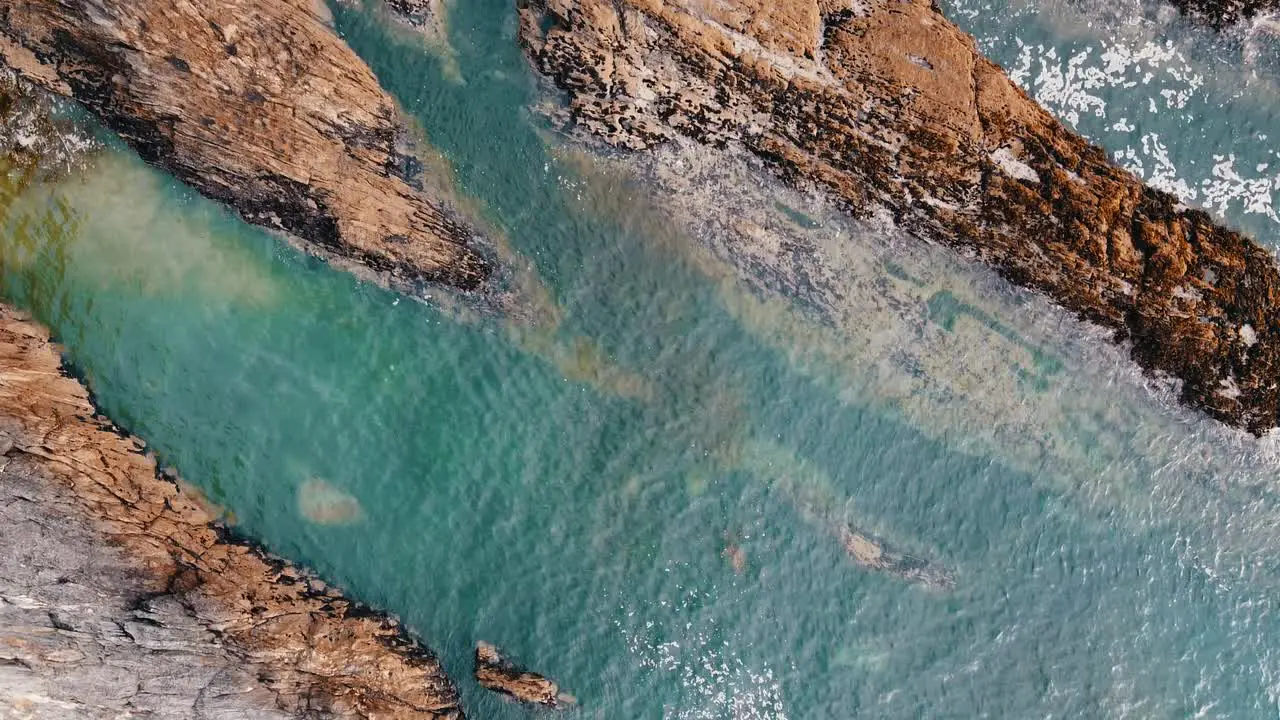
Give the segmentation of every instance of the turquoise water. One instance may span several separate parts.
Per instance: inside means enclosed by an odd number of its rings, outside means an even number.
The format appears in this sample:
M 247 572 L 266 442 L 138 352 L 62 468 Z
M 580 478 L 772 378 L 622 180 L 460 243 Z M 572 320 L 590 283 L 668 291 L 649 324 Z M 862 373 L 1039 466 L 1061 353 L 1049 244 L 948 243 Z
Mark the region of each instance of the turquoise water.
M 1109 150 L 1116 162 L 1188 204 L 1202 207 L 1271 247 L 1280 250 L 1280 24 L 1274 15 L 1216 33 L 1178 15 L 1171 6 L 1150 0 L 1044 0 L 950 0 L 943 4 L 947 16 L 976 37 L 983 53 L 1003 66 L 1015 81 L 1064 122 Z
M 452 17 L 452 61 L 364 15 L 339 13 L 339 26 L 454 167 L 456 187 L 531 266 L 511 317 L 479 314 L 443 296 L 421 304 L 354 280 L 246 225 L 118 150 L 23 207 L 45 210 L 58 197 L 73 220 L 51 235 L 11 230 L 5 260 L 5 294 L 51 325 L 106 412 L 234 514 L 239 530 L 401 616 L 440 654 L 474 718 L 526 715 L 468 681 L 474 641 L 488 639 L 555 679 L 581 700 L 572 716 L 603 718 L 1034 717 L 1253 717 L 1280 713 L 1280 625 L 1273 611 L 1278 577 L 1274 441 L 1242 437 L 1168 406 L 1168 391 L 1150 389 L 1114 355 L 1093 356 L 1089 335 L 1045 306 L 964 265 L 903 255 L 881 271 L 923 298 L 886 332 L 941 359 L 909 376 L 940 391 L 887 395 L 871 336 L 848 337 L 723 279 L 636 186 L 613 181 L 610 170 L 547 142 L 528 106 L 539 96 L 513 40 L 514 14 L 506 1 L 458 3 Z M 843 522 L 954 574 L 953 589 L 928 589 L 851 563 L 835 531 Z M 959 358 L 989 354 L 994 363 L 970 397 L 961 393 Z M 1033 418 L 1017 426 L 991 409 L 1004 397 Z M 778 212 L 811 230 L 827 221 L 784 204 Z

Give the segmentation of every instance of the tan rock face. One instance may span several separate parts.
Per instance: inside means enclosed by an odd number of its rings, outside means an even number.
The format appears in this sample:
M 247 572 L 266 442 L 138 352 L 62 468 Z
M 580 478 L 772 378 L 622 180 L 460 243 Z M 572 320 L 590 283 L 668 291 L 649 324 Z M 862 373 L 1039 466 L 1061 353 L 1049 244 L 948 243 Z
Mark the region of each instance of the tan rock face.
M 559 686 L 548 678 L 519 668 L 505 658 L 494 645 L 482 641 L 477 644 L 475 656 L 475 676 L 480 685 L 490 690 L 504 694 L 520 702 L 551 707 L 561 707 L 576 702 L 572 696 L 561 693 Z
M 133 146 L 148 161 L 177 175 L 206 195 L 233 206 L 250 222 L 290 232 L 323 254 L 357 261 L 405 285 L 435 280 L 466 288 L 478 287 L 489 268 L 473 247 L 479 233 L 440 199 L 428 195 L 409 169 L 415 165 L 399 148 L 407 136 L 392 101 L 369 69 L 329 28 L 313 0 L 230 0 L 214 3 L 160 0 L 107 0 L 103 2 L 64 3 L 53 0 L 15 0 L 0 15 L 0 56 L 11 66 L 48 89 L 76 97 Z
M 522 9 L 522 42 L 536 67 L 570 95 L 558 118 L 565 127 L 622 149 L 643 150 L 681 136 L 718 148 L 737 143 L 765 161 L 785 180 L 822 185 L 857 215 L 885 207 L 907 228 L 983 259 L 1014 281 L 1040 290 L 1083 317 L 1113 329 L 1144 368 L 1181 379 L 1184 401 L 1224 421 L 1260 433 L 1276 425 L 1280 403 L 1280 313 L 1275 312 L 1280 279 L 1270 252 L 1111 165 L 1103 152 L 1067 130 L 1008 80 L 1000 68 L 979 55 L 973 41 L 923 0 L 795 0 L 779 3 L 722 3 L 700 0 L 531 0 Z
M 228 537 L 199 497 L 158 476 L 156 464 L 142 453 L 140 444 L 97 417 L 82 385 L 62 372 L 59 356 L 46 331 L 0 305 L 0 501 L 0 540 L 5 548 L 0 569 L 0 717 L 34 703 L 31 717 L 117 717 L 127 710 L 152 717 L 461 718 L 457 694 L 433 656 L 392 621 L 350 601 L 312 575 Z

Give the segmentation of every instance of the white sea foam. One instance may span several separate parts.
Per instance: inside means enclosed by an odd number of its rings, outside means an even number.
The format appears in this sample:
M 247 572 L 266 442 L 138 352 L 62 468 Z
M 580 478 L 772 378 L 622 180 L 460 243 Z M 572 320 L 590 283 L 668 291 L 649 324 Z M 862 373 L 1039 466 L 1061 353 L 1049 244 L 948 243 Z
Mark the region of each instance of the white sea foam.
M 663 717 L 672 720 L 786 720 L 787 715 L 780 681 L 769 666 L 752 666 L 737 653 L 730 642 L 722 639 L 714 624 L 705 629 L 695 629 L 695 620 L 662 622 L 651 620 L 638 624 L 615 620 L 615 625 L 624 638 L 629 651 L 644 669 L 677 679 L 685 694 L 680 705 L 668 704 Z M 673 610 L 682 615 L 692 613 L 691 601 L 702 594 L 695 592 L 679 602 L 661 602 L 665 610 Z M 629 621 L 643 611 L 629 611 Z
M 67 122 L 53 121 L 49 118 L 69 113 L 68 101 L 47 95 L 25 84 L 7 71 L 0 70 L 0 92 L 11 95 L 13 100 L 5 114 L 0 117 L 0 155 L 15 151 L 30 153 L 39 158 L 42 167 L 63 172 L 83 167 L 87 156 L 101 149 L 101 143 L 83 128 Z
M 1268 158 L 1277 152 L 1265 134 L 1204 133 L 1205 112 L 1215 112 L 1233 103 L 1261 104 L 1258 98 L 1280 92 L 1280 84 L 1247 62 L 1262 44 L 1280 45 L 1280 36 L 1267 21 L 1232 31 L 1219 40 L 1206 40 L 1207 30 L 1180 26 L 1175 14 L 1152 11 L 1152 3 L 1131 2 L 1116 8 L 1114 3 L 996 2 L 989 0 L 953 0 L 947 13 L 975 32 L 982 51 L 1007 63 L 1009 76 L 1058 118 L 1112 149 L 1116 162 L 1153 186 L 1175 195 L 1186 204 L 1202 206 L 1227 222 L 1240 222 L 1243 217 L 1269 224 L 1280 239 L 1280 217 L 1277 213 L 1280 178 Z M 1058 38 L 1054 45 L 1031 40 L 1046 25 Z M 1242 59 L 1234 66 L 1220 55 L 1238 44 Z

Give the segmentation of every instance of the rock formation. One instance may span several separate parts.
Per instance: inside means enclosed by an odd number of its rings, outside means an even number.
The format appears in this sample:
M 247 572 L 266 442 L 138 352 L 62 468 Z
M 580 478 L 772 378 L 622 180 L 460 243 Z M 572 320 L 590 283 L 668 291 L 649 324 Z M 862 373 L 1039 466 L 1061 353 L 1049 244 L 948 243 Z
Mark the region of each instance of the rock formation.
M 489 274 L 488 262 L 475 249 L 479 233 L 443 200 L 423 189 L 419 162 L 409 154 L 412 140 L 390 96 L 380 87 L 370 68 L 327 26 L 324 3 L 313 0 L 231 0 L 215 3 L 170 2 L 166 0 L 109 0 L 99 1 L 15 0 L 0 11 L 0 58 L 32 81 L 82 102 L 149 162 L 176 175 L 206 195 L 236 208 L 249 222 L 288 232 L 317 254 L 371 268 L 387 282 L 409 288 L 430 280 L 468 289 L 478 287 Z
M 390 619 L 349 600 L 313 576 L 230 537 L 195 493 L 159 476 L 138 442 L 96 417 L 84 387 L 61 371 L 59 354 L 44 330 L 0 305 L 0 548 L 0 694 L 0 717 L 69 720 L 143 716 L 161 718 L 462 718 L 456 692 L 433 656 Z
M 883 573 L 911 583 L 920 585 L 931 590 L 952 590 L 956 583 L 954 576 L 949 570 L 916 557 L 893 550 L 854 527 L 844 524 L 834 525 L 836 535 L 849 558 L 858 566 L 871 571 Z
M 426 39 L 441 49 L 446 49 L 448 42 L 448 19 L 449 7 L 445 0 L 337 0 L 340 4 L 357 10 L 364 9 L 370 2 L 376 7 L 385 8 L 389 15 L 401 23 L 417 31 Z
M 521 8 L 521 39 L 536 68 L 569 96 L 549 114 L 572 135 L 634 152 L 676 141 L 749 152 L 794 186 L 814 184 L 864 218 L 887 212 L 900 224 L 926 239 L 940 241 L 987 262 L 1015 282 L 1043 291 L 1066 308 L 1114 331 L 1143 369 L 1181 379 L 1183 400 L 1225 422 L 1260 433 L 1275 426 L 1280 405 L 1280 314 L 1276 313 L 1280 278 L 1270 252 L 1109 163 L 1105 153 L 1063 127 L 978 52 L 973 41 L 924 0 L 793 0 L 789 2 L 708 3 L 697 0 L 531 0 Z
M 395 12 L 416 24 L 433 24 L 443 22 L 445 11 L 443 0 L 386 0 L 388 7 Z
M 552 707 L 559 707 L 577 702 L 572 696 L 562 693 L 556 683 L 540 675 L 520 669 L 503 656 L 496 647 L 486 642 L 477 642 L 475 657 L 475 676 L 480 685 L 488 689 L 505 694 L 521 702 Z

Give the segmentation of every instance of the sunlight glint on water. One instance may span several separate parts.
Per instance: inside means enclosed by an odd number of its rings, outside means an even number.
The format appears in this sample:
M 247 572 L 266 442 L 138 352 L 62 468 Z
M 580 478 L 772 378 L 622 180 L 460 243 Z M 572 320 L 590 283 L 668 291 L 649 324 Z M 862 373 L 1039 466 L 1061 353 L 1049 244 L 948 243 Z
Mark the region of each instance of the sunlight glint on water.
M 486 638 L 560 681 L 590 718 L 941 717 L 1122 717 L 1247 716 L 1276 712 L 1277 682 L 1275 455 L 1273 445 L 1224 430 L 1171 405 L 1168 390 L 1149 390 L 1117 351 L 1040 301 L 886 227 L 851 226 L 819 202 L 774 189 L 778 216 L 826 238 L 844 254 L 851 298 L 866 298 L 865 312 L 833 329 L 780 298 L 760 296 L 638 188 L 617 180 L 619 168 L 551 146 L 527 111 L 535 92 L 513 39 L 509 2 L 457 3 L 449 62 L 442 63 L 403 33 L 387 34 L 374 16 L 337 12 L 340 27 L 454 165 L 459 188 L 532 264 L 529 322 L 435 308 L 360 283 L 243 224 L 120 152 L 105 155 L 52 191 L 32 190 L 11 208 L 10 218 L 66 204 L 71 220 L 24 255 L 6 237 L 6 294 L 53 326 L 105 410 L 237 515 L 241 530 L 403 616 L 442 656 L 474 717 L 520 717 L 524 713 L 468 683 L 472 643 Z M 849 526 L 954 573 L 954 589 L 932 589 L 851 563 L 838 528 Z M 873 291 L 895 299 L 893 308 L 872 305 Z

